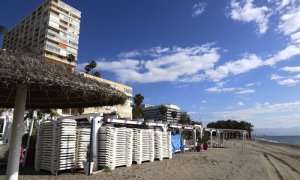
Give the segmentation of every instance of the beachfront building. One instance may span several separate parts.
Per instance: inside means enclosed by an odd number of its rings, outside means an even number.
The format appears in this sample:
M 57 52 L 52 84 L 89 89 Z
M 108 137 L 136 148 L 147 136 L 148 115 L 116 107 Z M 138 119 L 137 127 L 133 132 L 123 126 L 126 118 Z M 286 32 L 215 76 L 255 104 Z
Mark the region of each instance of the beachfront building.
M 160 107 L 163 105 L 156 106 L 154 106 L 142 107 L 143 113 L 144 111 L 145 119 L 150 120 L 159 121 L 176 122 L 180 119 L 180 109 L 178 106 L 171 104 L 166 104 L 164 105 L 167 109 L 167 111 L 165 115 L 162 115 L 160 112 Z M 172 111 L 178 112 L 177 113 L 177 118 L 176 116 L 173 120 L 172 114 L 171 116 Z
M 132 117 L 132 106 L 131 108 L 132 100 L 132 92 L 133 88 L 129 86 L 112 81 L 105 79 L 93 76 L 88 74 L 84 74 L 84 76 L 97 80 L 97 81 L 109 84 L 112 88 L 116 89 L 124 93 L 127 97 L 127 99 L 125 103 L 123 104 L 113 106 L 109 106 L 93 108 L 86 108 L 84 109 L 84 113 L 93 113 L 98 112 L 106 114 L 110 114 L 114 113 L 118 115 L 118 118 L 130 119 L 131 121 Z
M 67 55 L 72 54 L 77 61 L 77 56 L 79 35 L 81 12 L 60 0 L 46 0 L 4 36 L 3 49 L 24 49 L 36 52 L 40 54 L 48 60 L 53 63 L 67 66 L 72 68 L 76 66 L 76 62 L 69 63 L 66 58 Z

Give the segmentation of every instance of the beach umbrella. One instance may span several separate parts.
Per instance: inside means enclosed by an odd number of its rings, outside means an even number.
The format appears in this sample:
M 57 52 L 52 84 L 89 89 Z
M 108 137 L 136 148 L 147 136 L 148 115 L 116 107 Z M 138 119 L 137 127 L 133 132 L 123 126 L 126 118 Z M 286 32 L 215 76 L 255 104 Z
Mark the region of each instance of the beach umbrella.
M 0 107 L 7 108 L 14 108 L 14 115 L 12 124 L 9 155 L 6 175 L 7 179 L 18 179 L 19 161 L 22 132 L 22 125 L 24 118 L 24 114 L 25 108 L 35 108 L 39 109 L 54 108 L 76 108 L 89 107 L 110 106 L 118 104 L 123 104 L 126 100 L 126 96 L 125 94 L 110 87 L 110 85 L 103 83 L 97 81 L 83 76 L 83 74 L 77 73 L 71 70 L 58 65 L 53 64 L 34 54 L 12 51 L 6 51 L 6 53 L 0 53 Z

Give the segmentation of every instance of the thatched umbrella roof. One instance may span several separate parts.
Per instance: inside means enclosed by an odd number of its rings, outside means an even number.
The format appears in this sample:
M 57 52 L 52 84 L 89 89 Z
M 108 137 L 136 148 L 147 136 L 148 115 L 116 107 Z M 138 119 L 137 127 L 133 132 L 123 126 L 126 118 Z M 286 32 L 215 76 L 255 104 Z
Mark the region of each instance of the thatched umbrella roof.
M 39 57 L 32 54 L 19 52 L 8 52 L 4 54 L 0 54 L 0 107 L 9 108 L 14 107 L 14 115 L 11 129 L 10 148 L 6 176 L 7 180 L 13 180 L 18 179 L 19 161 L 22 134 L 23 130 L 22 125 L 24 118 L 24 114 L 25 108 L 68 108 L 87 107 L 122 104 L 126 99 L 126 95 L 121 92 L 111 88 L 109 85 L 84 77 L 80 74 L 73 72 L 69 69 L 64 68 L 58 65 L 54 65 Z
M 83 77 L 82 74 L 72 72 L 72 71 L 61 66 L 50 63 L 47 61 L 32 54 L 17 52 L 8 52 L 4 55 L 2 52 L 0 55 L 0 107 L 5 107 L 10 108 L 14 107 L 16 91 L 16 87 L 23 85 L 27 86 L 27 95 L 26 108 L 66 108 L 89 107 L 94 107 L 114 105 L 124 103 L 126 99 L 126 95 L 112 88 L 107 84 L 101 83 L 90 78 Z

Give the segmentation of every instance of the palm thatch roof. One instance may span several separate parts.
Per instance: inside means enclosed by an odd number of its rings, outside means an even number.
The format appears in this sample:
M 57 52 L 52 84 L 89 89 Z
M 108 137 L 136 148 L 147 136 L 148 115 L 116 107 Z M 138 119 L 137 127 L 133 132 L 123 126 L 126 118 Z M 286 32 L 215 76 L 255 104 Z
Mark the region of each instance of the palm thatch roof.
M 101 83 L 90 78 L 83 77 L 83 75 L 72 71 L 61 66 L 50 63 L 37 55 L 21 52 L 12 52 L 0 53 L 0 107 L 10 108 L 14 107 L 16 91 L 17 87 L 23 86 L 27 86 L 28 91 L 27 95 L 26 108 L 69 108 L 90 107 L 109 106 L 119 104 L 123 104 L 126 100 L 126 95 L 123 93 L 112 88 L 107 84 Z

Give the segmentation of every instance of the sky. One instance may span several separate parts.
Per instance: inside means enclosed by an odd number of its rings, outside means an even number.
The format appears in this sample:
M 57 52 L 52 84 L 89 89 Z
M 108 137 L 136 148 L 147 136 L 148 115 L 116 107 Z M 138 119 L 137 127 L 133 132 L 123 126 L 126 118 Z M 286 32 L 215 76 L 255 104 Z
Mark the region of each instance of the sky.
M 204 0 L 132 0 L 128 1 L 120 0 L 85 1 L 73 0 L 64 0 L 69 4 L 82 12 L 77 70 L 82 71 L 84 66 L 93 59 L 98 63 L 97 68 L 104 78 L 119 82 L 133 87 L 133 95 L 140 93 L 145 97 L 144 103 L 153 105 L 157 105 L 169 103 L 178 105 L 182 111 L 189 112 L 193 119 L 207 123 L 212 121 L 229 119 L 244 120 L 251 122 L 255 128 L 272 128 L 300 126 L 300 4 L 298 0 Z M 28 0 L 24 1 L 16 0 L 2 0 L 0 10 L 0 23 L 10 29 L 43 1 L 41 0 Z

